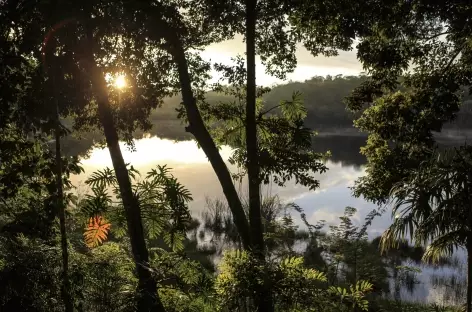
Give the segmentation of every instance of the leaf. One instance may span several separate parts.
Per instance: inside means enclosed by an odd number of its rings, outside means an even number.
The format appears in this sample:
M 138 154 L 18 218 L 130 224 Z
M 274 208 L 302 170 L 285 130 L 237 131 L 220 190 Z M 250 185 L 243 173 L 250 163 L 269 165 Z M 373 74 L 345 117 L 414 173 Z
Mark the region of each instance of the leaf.
M 111 226 L 111 224 L 106 221 L 102 216 L 96 216 L 90 218 L 88 224 L 85 228 L 84 237 L 86 245 L 90 248 L 96 247 L 106 240 Z
M 165 243 L 174 251 L 182 251 L 184 247 L 183 242 L 184 236 L 179 233 L 165 233 L 163 237 Z
M 281 110 L 283 115 L 289 120 L 295 121 L 296 120 L 300 120 L 305 118 L 307 114 L 307 111 L 304 105 L 302 94 L 297 91 L 292 94 L 292 100 L 290 101 L 285 101 L 281 102 Z
M 116 177 L 114 171 L 107 167 L 103 170 L 99 170 L 91 174 L 91 175 L 85 182 L 86 184 L 91 186 L 92 188 L 96 188 L 107 187 L 113 185 L 117 183 Z
M 126 164 L 127 169 L 129 165 L 128 174 L 131 180 L 136 180 L 136 177 L 139 176 L 140 176 L 140 172 L 131 165 L 130 164 Z
M 109 207 L 111 206 L 112 202 L 111 196 L 109 196 L 104 186 L 98 186 L 93 188 L 92 189 L 93 195 L 87 194 L 81 206 L 81 211 L 87 218 L 102 214 L 107 212 Z

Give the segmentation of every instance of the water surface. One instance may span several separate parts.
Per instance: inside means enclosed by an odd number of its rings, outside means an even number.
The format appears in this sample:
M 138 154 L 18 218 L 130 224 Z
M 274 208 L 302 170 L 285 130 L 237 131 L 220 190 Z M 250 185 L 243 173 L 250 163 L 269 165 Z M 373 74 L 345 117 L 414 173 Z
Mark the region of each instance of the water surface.
M 323 136 L 316 139 L 314 146 L 315 150 L 319 152 L 331 151 L 332 156 L 326 164 L 329 169 L 326 173 L 316 175 L 320 181 L 320 188 L 313 191 L 290 182 L 283 188 L 273 185 L 266 185 L 263 190 L 263 195 L 277 195 L 285 202 L 294 202 L 303 208 L 307 216 L 308 221 L 313 224 L 323 219 L 329 224 L 336 224 L 343 213 L 346 206 L 356 207 L 357 213 L 353 219 L 360 225 L 367 214 L 378 207 L 360 198 L 351 197 L 351 188 L 355 180 L 365 174 L 363 167 L 366 158 L 359 154 L 359 148 L 366 142 L 364 137 Z M 192 141 L 183 141 L 177 142 L 153 137 L 141 139 L 135 142 L 135 151 L 130 151 L 123 143 L 121 146 L 125 160 L 144 174 L 157 165 L 166 165 L 171 168 L 175 177 L 191 191 L 194 200 L 190 204 L 191 213 L 196 217 L 200 216 L 205 207 L 206 197 L 224 199 L 221 187 L 213 170 L 202 150 Z M 463 287 L 463 270 L 422 266 L 423 273 L 419 277 L 419 282 L 412 293 L 402 290 L 402 297 L 409 300 L 440 303 L 457 301 L 453 294 Z M 86 191 L 86 187 L 82 182 L 94 171 L 112 165 L 108 150 L 96 148 L 91 151 L 89 158 L 81 160 L 85 173 L 72 177 L 73 184 L 78 186 L 79 190 Z M 379 235 L 391 224 L 391 216 L 389 212 L 375 220 L 369 230 L 370 239 Z M 222 157 L 227 160 L 231 153 L 231 149 L 224 146 L 221 150 Z M 245 195 L 245 185 L 237 184 L 240 193 Z M 237 168 L 228 164 L 231 171 L 236 172 Z

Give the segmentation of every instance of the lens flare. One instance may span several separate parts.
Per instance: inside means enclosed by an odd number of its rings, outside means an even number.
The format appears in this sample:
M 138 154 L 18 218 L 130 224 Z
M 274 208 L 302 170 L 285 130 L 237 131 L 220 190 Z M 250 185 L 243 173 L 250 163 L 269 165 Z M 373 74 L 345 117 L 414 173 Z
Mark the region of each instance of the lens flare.
M 114 86 L 118 89 L 122 89 L 126 87 L 126 80 L 124 75 L 119 75 L 115 78 L 114 82 Z

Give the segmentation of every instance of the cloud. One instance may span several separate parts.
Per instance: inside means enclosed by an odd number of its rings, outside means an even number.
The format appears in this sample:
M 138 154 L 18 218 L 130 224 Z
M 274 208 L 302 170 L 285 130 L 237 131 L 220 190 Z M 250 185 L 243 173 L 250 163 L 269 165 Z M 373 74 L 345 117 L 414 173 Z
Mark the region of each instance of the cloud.
M 298 44 L 296 53 L 298 65 L 294 72 L 287 76 L 287 80 L 302 81 L 310 78 L 314 76 L 339 75 L 337 74 L 350 75 L 357 75 L 362 71 L 362 67 L 356 56 L 356 50 L 348 51 L 339 51 L 339 55 L 334 57 L 328 57 L 320 56 L 314 57 L 302 44 Z M 240 55 L 244 56 L 245 52 L 245 47 L 242 36 L 236 36 L 234 39 L 209 45 L 201 54 L 204 59 L 226 64 L 231 64 L 231 58 Z M 268 85 L 282 83 L 283 81 L 270 76 L 266 74 L 264 66 L 260 63 L 260 59 L 256 58 L 257 62 L 256 73 L 259 84 Z M 219 79 L 214 72 L 215 80 Z

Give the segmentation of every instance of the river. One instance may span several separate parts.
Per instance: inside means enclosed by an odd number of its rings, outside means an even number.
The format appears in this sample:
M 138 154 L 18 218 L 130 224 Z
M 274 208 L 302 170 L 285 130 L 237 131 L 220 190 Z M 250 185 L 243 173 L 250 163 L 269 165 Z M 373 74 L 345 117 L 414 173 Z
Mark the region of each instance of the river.
M 359 148 L 364 144 L 366 138 L 351 136 L 323 136 L 316 139 L 314 143 L 315 150 L 320 152 L 330 150 L 332 157 L 327 162 L 328 172 L 318 176 L 320 187 L 315 192 L 289 182 L 286 187 L 282 188 L 275 185 L 264 186 L 263 194 L 278 195 L 283 202 L 294 202 L 304 209 L 309 222 L 313 224 L 320 220 L 324 220 L 329 224 L 336 224 L 343 213 L 345 206 L 355 207 L 358 211 L 354 217 L 355 222 L 360 225 L 367 214 L 377 207 L 361 198 L 352 197 L 350 187 L 354 185 L 354 181 L 365 173 L 364 169 L 365 159 L 359 152 Z M 174 176 L 192 192 L 193 200 L 189 205 L 192 213 L 195 217 L 200 216 L 205 207 L 206 197 L 223 199 L 223 194 L 216 176 L 203 152 L 194 141 L 182 141 L 178 142 L 154 137 L 135 140 L 135 151 L 131 151 L 122 143 L 122 149 L 126 163 L 130 163 L 143 174 L 158 165 L 166 165 L 171 168 Z M 437 268 L 430 266 L 422 266 L 422 272 L 419 276 L 419 282 L 411 293 L 402 290 L 402 298 L 409 300 L 428 302 L 456 302 L 455 296 L 448 297 L 447 292 L 462 292 L 463 271 L 456 268 Z M 71 178 L 72 182 L 77 188 L 79 193 L 86 192 L 86 187 L 83 183 L 89 174 L 98 169 L 113 166 L 107 149 L 94 148 L 88 158 L 81 160 L 85 173 Z M 369 238 L 380 235 L 384 229 L 390 225 L 391 217 L 389 212 L 374 220 L 369 230 Z M 440 277 L 447 277 L 447 281 L 438 286 L 433 286 L 432 279 Z M 223 159 L 227 160 L 232 150 L 228 147 L 222 147 L 221 152 Z M 244 194 L 244 185 L 239 185 L 240 192 Z M 228 164 L 229 170 L 236 171 L 235 167 Z M 300 225 L 302 221 L 296 218 Z

